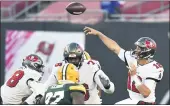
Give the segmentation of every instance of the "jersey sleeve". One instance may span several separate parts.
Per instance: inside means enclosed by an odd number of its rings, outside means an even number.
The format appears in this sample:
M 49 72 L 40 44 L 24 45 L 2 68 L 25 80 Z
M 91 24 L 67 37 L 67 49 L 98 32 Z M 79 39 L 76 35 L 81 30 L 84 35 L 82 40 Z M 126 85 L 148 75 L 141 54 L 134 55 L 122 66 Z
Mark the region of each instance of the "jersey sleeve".
M 148 73 L 146 77 L 146 80 L 155 80 L 153 81 L 158 82 L 162 79 L 164 70 L 162 69 L 159 70 L 161 71 L 156 70 L 158 71 Z
M 84 94 L 85 95 L 86 94 L 86 90 L 84 86 L 82 85 L 76 84 L 78 85 L 71 85 L 69 88 L 70 91 L 73 92 L 80 92 Z
M 151 90 L 149 91 L 154 92 L 156 87 L 156 82 L 152 80 L 145 80 L 144 82 L 145 86 L 146 86 Z
M 118 55 L 118 56 L 121 60 L 125 62 L 125 57 L 124 59 L 125 51 L 124 49 L 121 49 Z
M 100 70 L 101 68 L 101 66 L 99 61 L 95 60 L 95 64 L 97 65 Z
M 94 72 L 95 72 L 101 69 L 101 67 L 99 61 L 93 60 L 87 60 L 86 63 L 91 67 Z
M 121 49 L 118 55 L 119 58 L 123 61 L 124 61 L 126 66 L 129 67 L 130 64 L 133 64 L 137 66 L 137 59 L 136 61 L 135 57 L 132 56 L 131 51 L 126 51 L 123 49 Z

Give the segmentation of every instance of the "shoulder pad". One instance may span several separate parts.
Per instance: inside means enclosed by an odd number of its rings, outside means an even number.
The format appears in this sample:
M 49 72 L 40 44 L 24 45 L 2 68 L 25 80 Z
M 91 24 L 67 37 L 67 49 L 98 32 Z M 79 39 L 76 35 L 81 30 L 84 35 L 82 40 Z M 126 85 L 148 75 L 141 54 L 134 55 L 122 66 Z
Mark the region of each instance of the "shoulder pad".
M 101 67 L 99 63 L 100 62 L 98 62 L 94 60 L 85 60 L 83 64 L 87 64 L 88 65 L 92 68 L 93 68 L 94 73 L 95 72 L 101 69 Z
M 99 61 L 95 60 L 94 59 L 95 64 L 99 67 L 100 70 L 101 68 L 101 66 Z
M 69 90 L 74 91 L 79 91 L 85 93 L 86 93 L 86 90 L 84 86 L 82 85 L 73 85 L 69 87 Z

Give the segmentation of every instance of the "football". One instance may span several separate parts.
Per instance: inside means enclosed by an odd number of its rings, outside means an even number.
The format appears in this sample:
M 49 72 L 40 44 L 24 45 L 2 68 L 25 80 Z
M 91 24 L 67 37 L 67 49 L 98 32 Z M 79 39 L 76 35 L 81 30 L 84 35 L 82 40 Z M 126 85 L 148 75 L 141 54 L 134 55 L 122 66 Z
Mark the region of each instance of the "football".
M 83 4 L 75 2 L 71 3 L 66 7 L 67 12 L 68 12 L 73 15 L 79 15 L 85 12 L 86 8 Z

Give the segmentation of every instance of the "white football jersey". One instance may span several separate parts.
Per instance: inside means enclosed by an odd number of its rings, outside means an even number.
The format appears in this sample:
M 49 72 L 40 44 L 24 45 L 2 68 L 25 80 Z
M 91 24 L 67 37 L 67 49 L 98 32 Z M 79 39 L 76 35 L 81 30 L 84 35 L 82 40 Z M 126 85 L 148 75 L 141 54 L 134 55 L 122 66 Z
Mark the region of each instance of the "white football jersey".
M 163 65 L 161 65 L 157 62 L 153 60 L 150 61 L 150 63 L 143 65 L 141 65 L 137 64 L 137 60 L 131 55 L 131 51 L 126 51 L 122 49 L 121 49 L 119 54 L 118 55 L 120 59 L 126 63 L 128 63 L 125 65 L 129 66 L 132 63 L 137 65 L 137 75 L 143 84 L 144 83 L 151 91 L 150 95 L 146 98 L 145 98 L 140 94 L 131 78 L 130 74 L 128 74 L 127 87 L 127 89 L 129 93 L 130 98 L 133 100 L 148 102 L 155 102 L 156 99 L 155 94 L 155 90 L 157 82 L 158 82 L 162 79 L 164 70 L 162 66 Z
M 84 62 L 82 62 L 82 65 L 79 70 L 80 80 L 80 84 L 83 84 L 86 89 L 87 89 L 85 97 L 85 104 L 101 104 L 101 100 L 98 94 L 97 85 L 95 81 L 94 82 L 94 77 L 96 73 L 96 72 L 100 70 L 99 65 L 100 65 L 99 62 L 98 62 L 94 60 L 84 60 Z M 64 60 L 63 62 L 59 63 L 56 64 L 52 71 L 52 73 L 49 78 L 45 83 L 46 88 L 47 87 L 51 85 L 56 83 L 57 81 L 57 71 L 59 67 L 65 64 Z M 98 64 L 95 64 L 96 63 Z
M 27 81 L 30 79 L 34 79 L 32 80 L 38 81 L 40 80 L 42 75 L 38 72 L 34 70 L 32 70 L 28 68 L 20 67 L 22 68 L 17 69 L 13 75 L 7 80 L 1 88 L 1 95 L 3 103 L 4 104 L 18 104 L 22 103 L 22 99 L 25 97 L 28 97 L 31 93 L 32 95 L 32 92 L 27 84 Z
M 80 83 L 83 84 L 87 91 L 86 90 L 85 100 L 85 104 L 101 104 L 101 100 L 98 94 L 98 91 L 96 82 L 93 80 L 95 80 L 94 77 L 96 72 L 100 70 L 98 64 L 96 64 L 96 61 L 92 60 L 84 60 L 84 63 L 83 61 L 82 65 L 79 70 L 80 78 Z

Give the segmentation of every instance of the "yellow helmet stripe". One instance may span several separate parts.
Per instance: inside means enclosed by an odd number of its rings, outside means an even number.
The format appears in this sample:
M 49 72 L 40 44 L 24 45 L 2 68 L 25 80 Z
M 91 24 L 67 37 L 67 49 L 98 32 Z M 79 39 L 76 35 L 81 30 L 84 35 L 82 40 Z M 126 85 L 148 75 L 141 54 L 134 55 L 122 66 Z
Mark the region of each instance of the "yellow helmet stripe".
M 66 80 L 67 76 L 66 72 L 67 74 L 67 69 L 69 65 L 68 63 L 66 66 L 65 64 L 63 68 L 62 69 L 62 80 Z

